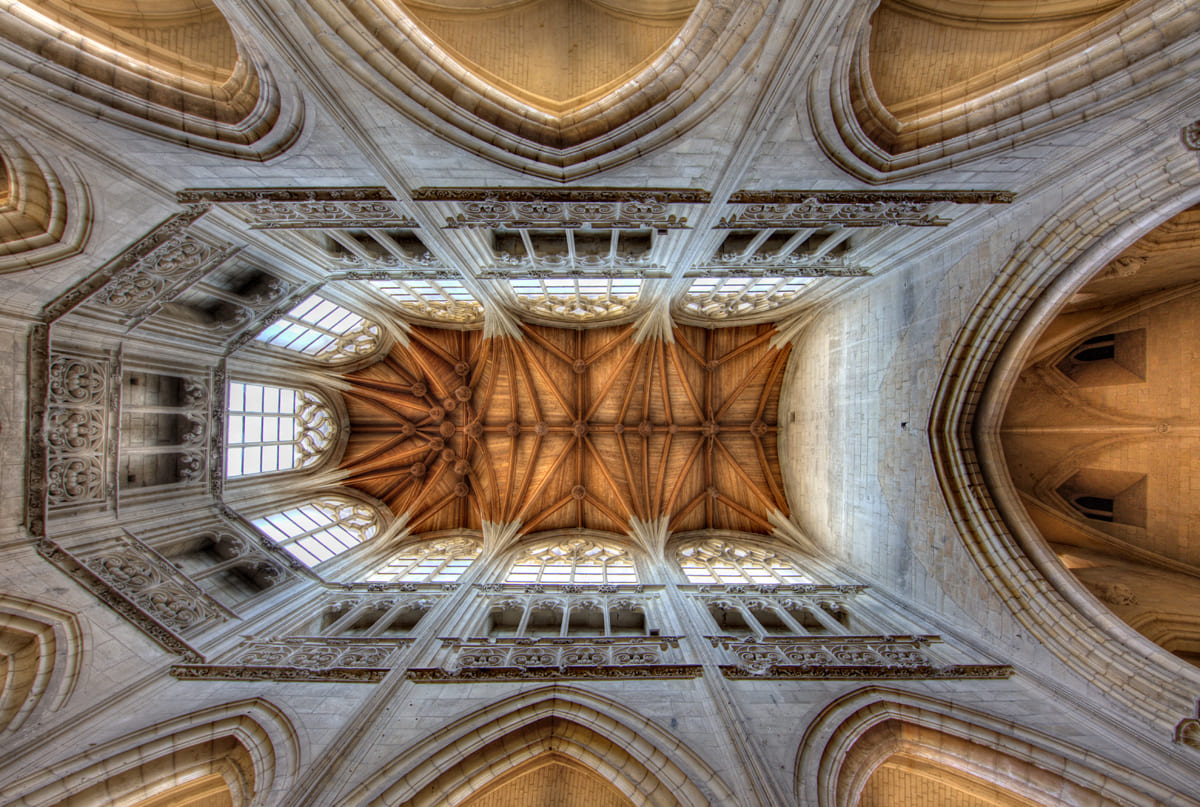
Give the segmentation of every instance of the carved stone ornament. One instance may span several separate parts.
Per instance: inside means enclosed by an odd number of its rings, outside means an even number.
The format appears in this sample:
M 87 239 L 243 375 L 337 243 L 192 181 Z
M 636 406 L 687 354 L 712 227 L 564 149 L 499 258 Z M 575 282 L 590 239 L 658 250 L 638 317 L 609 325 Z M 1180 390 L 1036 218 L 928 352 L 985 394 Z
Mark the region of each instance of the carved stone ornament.
M 94 574 L 119 591 L 162 624 L 174 631 L 186 631 L 212 621 L 224 621 L 228 616 L 223 608 L 167 560 L 131 537 L 109 543 L 105 548 L 87 558 L 86 565 Z
M 143 609 L 139 603 L 50 540 L 43 538 L 36 543 L 38 553 L 96 596 L 102 601 L 166 650 L 179 656 L 187 663 L 201 663 L 202 656 L 150 613 Z
M 182 680 L 279 681 L 332 682 L 357 683 L 378 683 L 387 675 L 389 669 L 361 668 L 327 668 L 315 670 L 295 667 L 217 665 L 213 664 L 178 664 L 171 667 L 170 672 L 173 677 Z
M 209 205 L 191 205 L 183 212 L 173 215 L 141 239 L 99 269 L 89 277 L 43 308 L 41 315 L 42 320 L 47 323 L 55 321 L 105 287 L 118 276 L 122 276 L 134 266 L 169 241 L 176 238 L 209 209 Z
M 440 668 L 412 668 L 406 671 L 406 678 L 417 683 L 543 681 L 617 679 L 685 679 L 698 678 L 703 674 L 701 665 L 666 664 L 645 666 L 589 666 L 506 668 L 473 668 L 463 669 L 452 673 Z
M 717 229 L 739 229 L 749 227 L 802 228 L 831 226 L 854 227 L 874 227 L 888 225 L 917 226 L 944 226 L 950 221 L 937 216 L 931 208 L 942 203 L 965 204 L 1005 204 L 1013 202 L 1014 193 L 998 191 L 848 191 L 781 191 L 769 192 L 741 191 L 730 197 L 729 203 L 737 208 L 719 221 Z
M 1183 142 L 1188 149 L 1195 150 L 1200 150 L 1200 121 L 1196 121 L 1186 126 L 1182 131 Z
M 120 375 L 107 360 L 63 353 L 50 353 L 44 381 L 44 393 L 31 387 L 31 400 L 45 400 L 42 432 L 35 437 L 44 450 L 44 477 L 39 487 L 43 489 L 45 498 L 38 506 L 52 509 L 107 501 L 112 491 L 108 450 L 116 405 L 113 378 Z
M 26 525 L 32 535 L 40 537 L 45 535 L 48 484 L 47 475 L 47 452 L 43 434 L 49 391 L 49 375 L 50 352 L 48 325 L 38 324 L 31 329 L 29 340 L 29 389 L 26 478 Z
M 237 649 L 228 662 L 233 665 L 251 667 L 280 667 L 304 669 L 312 671 L 333 669 L 388 668 L 399 647 L 412 642 L 411 638 L 369 640 L 328 637 L 298 637 L 264 641 L 253 641 Z
M 457 214 L 447 217 L 447 228 L 518 228 L 541 227 L 566 228 L 641 228 L 674 229 L 686 228 L 686 218 L 671 211 L 669 205 L 707 204 L 712 197 L 707 192 L 695 190 L 660 190 L 583 188 L 565 189 L 518 188 L 491 189 L 483 188 L 421 188 L 413 192 L 415 202 L 452 202 Z
M 401 205 L 385 187 L 352 188 L 190 189 L 177 194 L 178 201 L 185 204 L 202 202 L 221 204 L 250 224 L 252 229 L 387 228 L 417 228 L 419 224 L 406 215 Z
M 837 678 L 922 678 L 1007 677 L 1013 671 L 1005 665 L 936 665 L 923 648 L 937 636 L 809 636 L 746 640 L 723 637 L 709 637 L 713 644 L 730 652 L 737 660 L 737 665 L 721 667 L 726 678 L 783 678 L 806 679 Z
M 661 678 L 696 677 L 679 671 L 694 669 L 697 676 L 699 668 L 671 663 L 665 656 L 678 647 L 679 637 L 562 637 L 540 638 L 528 637 L 504 640 L 471 639 L 467 640 L 443 639 L 443 646 L 451 649 L 451 656 L 445 667 L 439 671 L 409 670 L 411 680 L 496 680 L 619 678 Z M 551 603 L 538 603 L 538 607 L 548 607 Z

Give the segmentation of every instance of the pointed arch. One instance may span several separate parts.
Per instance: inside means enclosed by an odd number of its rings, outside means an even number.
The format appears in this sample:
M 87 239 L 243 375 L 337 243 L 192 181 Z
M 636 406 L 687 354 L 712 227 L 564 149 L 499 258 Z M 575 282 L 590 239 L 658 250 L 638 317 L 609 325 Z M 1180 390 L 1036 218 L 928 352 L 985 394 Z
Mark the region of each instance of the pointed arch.
M 833 701 L 809 726 L 799 748 L 795 773 L 796 794 L 801 807 L 855 807 L 873 775 L 887 765 L 933 773 L 962 792 L 998 797 L 1004 807 L 1065 803 L 1149 807 L 1178 803 L 1178 793 L 1148 776 L 1088 753 L 1061 739 L 1044 735 L 1016 724 L 918 694 L 870 686 Z
M 6 796 L 16 796 L 19 803 L 33 807 L 78 807 L 100 803 L 138 803 L 166 796 L 188 795 L 188 788 L 207 788 L 220 794 L 222 786 L 238 807 L 263 807 L 279 803 L 298 774 L 300 742 L 290 720 L 270 702 L 258 698 L 230 703 L 160 722 L 67 759 L 6 787 Z
M 813 583 L 812 579 L 798 568 L 791 560 L 759 542 L 728 534 L 690 536 L 684 535 L 672 543 L 672 555 L 690 583 L 705 584 L 795 585 Z
M 1200 52 L 1194 33 L 1200 29 L 1200 14 L 1190 5 L 1138 0 L 1124 4 L 1100 1 L 988 4 L 987 10 L 948 0 L 887 0 L 860 4 L 849 16 L 841 42 L 831 49 L 809 82 L 809 115 L 820 145 L 842 168 L 867 181 L 882 182 L 923 174 L 1018 145 L 1104 113 L 1118 110 L 1158 89 L 1163 78 L 1182 61 Z M 879 28 L 893 31 L 900 27 L 886 17 L 894 10 L 931 29 L 923 32 L 896 31 L 914 43 L 938 42 L 934 50 L 958 51 L 964 61 L 946 69 L 945 85 L 916 98 L 889 97 L 890 89 L 876 87 L 875 76 L 884 72 L 919 75 L 922 87 L 929 88 L 928 44 L 923 44 L 909 56 L 922 64 L 919 71 L 880 52 L 880 39 L 872 35 L 873 14 L 882 13 Z M 1014 46 L 1006 61 L 972 65 L 972 61 L 1003 53 Z
M 265 61 L 254 48 L 237 41 L 224 16 L 209 2 L 180 3 L 171 8 L 148 13 L 133 2 L 66 3 L 59 0 L 4 0 L 0 23 L 0 59 L 26 72 L 6 76 L 26 89 L 141 132 L 191 148 L 244 159 L 264 160 L 283 152 L 299 135 L 303 109 L 294 88 L 285 96 Z M 214 44 L 205 52 L 186 53 L 178 43 L 203 38 Z M 202 36 L 186 30 L 190 26 L 207 32 Z M 163 18 L 173 21 L 164 27 Z
M 0 129 L 0 273 L 18 271 L 70 257 L 82 249 L 90 232 L 91 217 L 89 198 L 79 181 L 64 184 L 46 159 Z
M 421 740 L 418 748 L 406 749 L 345 799 L 345 804 L 422 806 L 459 804 L 483 781 L 499 777 L 554 749 L 605 777 L 636 804 L 702 807 L 737 803 L 732 792 L 700 757 L 651 721 L 606 698 L 569 687 L 554 686 L 528 691 L 491 705 Z
M 65 704 L 80 676 L 83 652 L 82 633 L 76 616 L 61 609 L 12 595 L 0 595 L 0 731 L 16 732 L 34 712 L 57 710 Z

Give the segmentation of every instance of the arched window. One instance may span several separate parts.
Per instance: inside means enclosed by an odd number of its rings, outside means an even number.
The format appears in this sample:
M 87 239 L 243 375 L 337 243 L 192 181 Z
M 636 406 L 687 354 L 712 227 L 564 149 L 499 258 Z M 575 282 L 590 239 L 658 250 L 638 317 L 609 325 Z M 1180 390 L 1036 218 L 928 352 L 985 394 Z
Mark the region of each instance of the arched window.
M 620 548 L 600 544 L 585 538 L 574 538 L 568 540 L 531 547 L 516 559 L 505 582 L 519 584 L 536 584 L 541 583 L 558 584 L 581 583 L 604 584 L 634 584 L 638 580 L 629 553 Z
M 637 301 L 642 282 L 640 278 L 612 278 L 600 276 L 578 277 L 515 278 L 509 281 L 512 289 L 523 306 L 535 313 L 566 320 L 579 321 L 616 317 L 629 312 Z
M 376 535 L 379 530 L 375 512 L 365 504 L 346 499 L 327 497 L 308 504 L 253 520 L 253 525 L 306 565 L 310 567 L 329 559 Z
M 796 570 L 791 564 L 769 551 L 716 539 L 711 539 L 685 545 L 677 551 L 676 558 L 689 582 L 701 584 L 735 584 L 788 585 L 810 583 L 810 579 Z
M 377 289 L 391 298 L 399 307 L 415 316 L 444 321 L 464 323 L 475 322 L 483 316 L 483 307 L 458 279 L 405 278 L 370 281 Z
M 315 394 L 306 391 L 231 380 L 228 391 L 227 422 L 226 476 L 232 477 L 304 468 L 315 464 L 330 444 L 335 428 L 331 412 Z
M 468 537 L 446 540 L 436 540 L 410 545 L 402 549 L 399 554 L 367 578 L 367 582 L 447 583 L 456 581 L 479 555 L 481 548 L 478 542 Z
M 266 328 L 255 337 L 258 341 L 305 355 L 320 361 L 335 362 L 365 356 L 378 348 L 381 333 L 379 325 L 317 295 L 312 295 Z
M 713 319 L 722 319 L 753 314 L 774 309 L 791 302 L 815 277 L 706 277 L 695 279 L 682 299 L 682 307 L 686 312 L 695 316 Z

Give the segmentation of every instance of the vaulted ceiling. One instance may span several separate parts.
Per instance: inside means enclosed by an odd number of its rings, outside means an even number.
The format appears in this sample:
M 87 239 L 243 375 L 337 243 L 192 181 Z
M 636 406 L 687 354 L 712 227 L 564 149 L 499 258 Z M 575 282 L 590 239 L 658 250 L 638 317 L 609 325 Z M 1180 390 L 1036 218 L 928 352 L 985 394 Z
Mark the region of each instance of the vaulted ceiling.
M 481 333 L 414 326 L 407 345 L 397 345 L 383 361 L 346 377 L 351 387 L 344 393 L 352 427 L 342 466 L 349 474 L 347 483 L 383 501 L 397 515 L 407 514 L 410 531 L 421 532 L 518 521 L 523 532 L 573 528 L 628 532 L 631 518 L 650 523 L 665 518 L 672 533 L 708 528 L 768 533 L 772 512 L 787 513 L 776 444 L 778 397 L 790 348 L 773 346 L 774 327 L 767 325 L 723 329 L 675 328 L 673 341 L 634 341 L 632 326 L 579 330 L 523 325 L 521 338 L 482 338 Z

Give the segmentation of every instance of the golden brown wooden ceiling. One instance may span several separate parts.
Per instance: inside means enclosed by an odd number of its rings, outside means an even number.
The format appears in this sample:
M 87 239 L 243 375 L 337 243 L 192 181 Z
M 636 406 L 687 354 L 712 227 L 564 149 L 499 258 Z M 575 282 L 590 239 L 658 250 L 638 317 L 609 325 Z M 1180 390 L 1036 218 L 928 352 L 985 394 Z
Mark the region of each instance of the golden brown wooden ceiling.
M 484 338 L 478 333 L 415 326 L 408 346 L 397 345 L 383 361 L 346 377 L 352 386 L 345 394 L 352 428 L 342 465 L 350 474 L 347 483 L 381 500 L 398 515 L 407 513 L 412 532 L 481 527 L 482 520 L 498 523 L 520 521 L 522 533 L 574 527 L 627 533 L 631 516 L 647 521 L 666 515 L 672 532 L 712 528 L 768 533 L 768 513 L 787 510 L 778 465 L 776 433 L 778 398 L 789 348 L 772 348 L 773 325 L 722 329 L 676 328 L 674 343 L 632 341 L 632 327 L 575 330 L 523 325 L 524 339 Z

